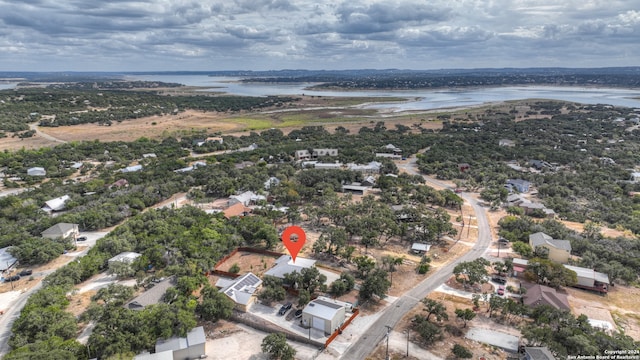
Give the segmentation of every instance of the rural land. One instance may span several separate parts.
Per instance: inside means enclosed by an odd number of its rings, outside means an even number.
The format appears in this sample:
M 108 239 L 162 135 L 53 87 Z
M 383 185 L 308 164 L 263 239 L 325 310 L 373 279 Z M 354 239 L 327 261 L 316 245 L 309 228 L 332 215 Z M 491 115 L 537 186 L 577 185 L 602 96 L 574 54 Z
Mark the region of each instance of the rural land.
M 494 102 L 473 106 L 393 112 L 372 108 L 369 104 L 404 102 L 406 97 L 340 97 L 308 95 L 251 97 L 212 92 L 176 83 L 122 79 L 116 75 L 82 74 L 69 75 L 0 73 L 0 81 L 18 84 L 0 92 L 0 355 L 4 359 L 324 359 L 640 359 L 640 108 L 539 99 Z M 582 71 L 531 69 L 446 73 L 382 72 L 250 72 L 211 74 L 241 76 L 254 83 L 310 82 L 318 89 L 360 90 L 471 87 L 540 84 L 637 88 L 640 80 L 631 69 Z

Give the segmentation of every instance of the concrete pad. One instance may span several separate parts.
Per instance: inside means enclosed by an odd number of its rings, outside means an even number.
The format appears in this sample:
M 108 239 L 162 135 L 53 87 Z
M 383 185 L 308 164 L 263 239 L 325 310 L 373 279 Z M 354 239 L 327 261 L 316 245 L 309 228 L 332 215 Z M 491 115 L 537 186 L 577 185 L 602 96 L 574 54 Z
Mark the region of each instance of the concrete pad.
M 465 337 L 482 343 L 488 344 L 499 347 L 507 351 L 512 352 L 517 352 L 519 343 L 519 337 L 512 335 L 496 331 L 480 328 L 474 328 L 472 327 L 467 333 Z

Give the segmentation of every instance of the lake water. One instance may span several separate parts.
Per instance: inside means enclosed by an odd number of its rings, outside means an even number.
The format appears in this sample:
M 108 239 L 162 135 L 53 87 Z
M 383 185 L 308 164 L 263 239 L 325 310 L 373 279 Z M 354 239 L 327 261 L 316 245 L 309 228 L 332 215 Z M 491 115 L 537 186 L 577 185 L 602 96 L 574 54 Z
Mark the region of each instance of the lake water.
M 237 82 L 240 78 L 216 77 L 211 77 L 200 75 L 179 76 L 159 75 L 137 76 L 134 79 L 180 83 L 189 86 L 198 86 L 208 88 L 202 91 L 220 91 L 235 95 L 252 96 L 285 95 L 341 96 L 376 97 L 406 97 L 409 101 L 401 103 L 373 104 L 366 107 L 371 108 L 398 111 L 422 110 L 466 106 L 479 105 L 490 102 L 529 99 L 547 99 L 568 101 L 586 104 L 604 104 L 640 108 L 640 90 L 613 88 L 570 87 L 550 86 L 512 86 L 481 88 L 389 91 L 385 90 L 357 91 L 311 91 L 305 88 L 316 83 L 295 83 L 291 84 L 273 83 L 245 83 Z
M 493 102 L 528 99 L 546 99 L 568 101 L 586 104 L 604 104 L 640 108 L 640 90 L 634 89 L 577 87 L 541 86 L 512 86 L 498 87 L 395 91 L 383 90 L 359 91 L 311 91 L 305 88 L 317 83 L 244 83 L 238 82 L 239 78 L 221 77 L 211 77 L 204 75 L 142 75 L 140 76 L 129 76 L 128 79 L 169 82 L 193 86 L 203 87 L 203 91 L 218 91 L 236 95 L 249 96 L 290 95 L 304 95 L 343 97 L 355 96 L 360 97 L 402 97 L 407 98 L 407 102 L 381 103 L 367 105 L 366 108 L 379 109 L 385 109 L 389 111 L 413 111 L 477 105 Z M 16 87 L 16 83 L 0 83 L 0 89 L 8 89 Z

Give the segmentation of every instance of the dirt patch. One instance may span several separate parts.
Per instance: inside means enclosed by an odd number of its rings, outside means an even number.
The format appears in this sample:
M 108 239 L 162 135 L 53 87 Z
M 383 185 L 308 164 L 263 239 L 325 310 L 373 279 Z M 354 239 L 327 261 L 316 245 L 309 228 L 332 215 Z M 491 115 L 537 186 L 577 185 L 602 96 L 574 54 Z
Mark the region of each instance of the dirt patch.
M 628 230 L 624 230 L 624 231 L 601 226 L 601 230 L 600 232 L 604 237 L 613 238 L 622 237 L 631 238 L 635 238 L 635 236 L 632 232 Z M 584 224 L 582 223 L 567 221 L 561 221 L 566 227 L 579 233 L 583 232 L 584 228 Z
M 69 306 L 65 310 L 70 313 L 75 317 L 80 316 L 89 306 L 91 302 L 91 297 L 96 294 L 96 290 L 91 290 L 81 293 L 73 293 L 67 297 L 69 300 Z
M 617 285 L 609 288 L 609 293 L 605 296 L 583 290 L 571 288 L 565 289 L 569 295 L 569 301 L 575 314 L 584 313 L 590 318 L 601 320 L 609 321 L 630 336 L 636 340 L 640 340 L 640 317 L 637 310 L 640 306 L 640 288 Z M 594 316 L 590 316 L 593 312 Z
M 239 251 L 223 263 L 217 270 L 228 272 L 234 265 L 238 265 L 239 269 L 238 274 L 244 274 L 248 272 L 251 272 L 260 277 L 275 264 L 276 257 L 267 255 Z
M 501 360 L 507 357 L 505 352 L 487 345 L 464 338 L 464 334 L 471 327 L 479 327 L 507 333 L 513 335 L 519 336 L 519 332 L 511 325 L 500 324 L 488 317 L 484 306 L 477 312 L 477 316 L 467 324 L 467 328 L 464 328 L 462 322 L 458 321 L 455 314 L 455 309 L 471 309 L 473 305 L 470 300 L 457 297 L 452 295 L 436 292 L 429 294 L 428 298 L 442 302 L 447 310 L 448 320 L 437 323 L 433 316 L 430 321 L 437 324 L 442 333 L 442 338 L 429 346 L 423 346 L 420 337 L 410 326 L 416 315 L 427 315 L 424 311 L 424 305 L 420 303 L 404 316 L 393 331 L 405 334 L 410 330 L 410 342 L 417 345 L 442 359 L 451 358 L 451 350 L 454 344 L 460 344 L 474 353 L 474 358 L 482 356 L 488 360 Z M 373 359 L 385 359 L 386 345 L 384 340 L 368 358 Z M 389 350 L 392 359 L 404 359 L 406 354 L 406 348 Z M 461 336 L 455 336 L 445 330 L 446 326 L 454 327 L 461 330 Z M 423 357 L 410 357 L 408 359 L 418 359 Z
M 177 115 L 155 116 L 119 122 L 115 122 L 110 126 L 103 126 L 95 124 L 86 124 L 49 128 L 39 127 L 40 131 L 61 140 L 68 141 L 99 140 L 104 142 L 115 141 L 132 141 L 142 137 L 156 139 L 168 136 L 175 136 L 185 132 L 190 132 L 194 130 L 204 130 L 209 133 L 234 131 L 238 129 L 240 125 L 223 121 L 228 115 L 219 113 L 188 110 Z
M 7 138 L 3 138 L 0 142 L 0 151 L 7 150 L 17 150 L 22 148 L 29 149 L 34 149 L 46 147 L 53 147 L 60 144 L 59 142 L 49 140 L 37 135 L 32 136 L 34 137 L 26 138 L 22 139 L 17 137 L 12 137 L 9 133 Z

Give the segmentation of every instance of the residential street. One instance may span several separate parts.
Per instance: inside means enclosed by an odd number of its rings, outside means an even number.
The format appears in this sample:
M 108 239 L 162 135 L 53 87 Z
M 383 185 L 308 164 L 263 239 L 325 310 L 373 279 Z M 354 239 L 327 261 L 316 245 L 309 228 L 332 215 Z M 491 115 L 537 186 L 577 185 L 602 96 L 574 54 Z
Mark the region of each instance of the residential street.
M 478 222 L 479 239 L 471 250 L 451 263 L 441 268 L 411 290 L 403 295 L 393 304 L 385 309 L 383 315 L 366 331 L 369 335 L 361 337 L 342 355 L 341 359 L 350 360 L 365 359 L 387 335 L 387 326 L 394 328 L 403 316 L 419 303 L 421 299 L 446 282 L 452 274 L 453 269 L 458 263 L 475 259 L 482 256 L 489 247 L 491 240 L 491 231 L 485 211 L 476 200 L 465 194 L 460 195 L 472 205 Z M 411 174 L 418 174 L 416 167 L 416 159 L 413 155 L 407 164 L 399 167 L 404 169 Z M 439 181 L 425 177 L 427 182 L 441 188 L 448 188 L 448 186 Z

